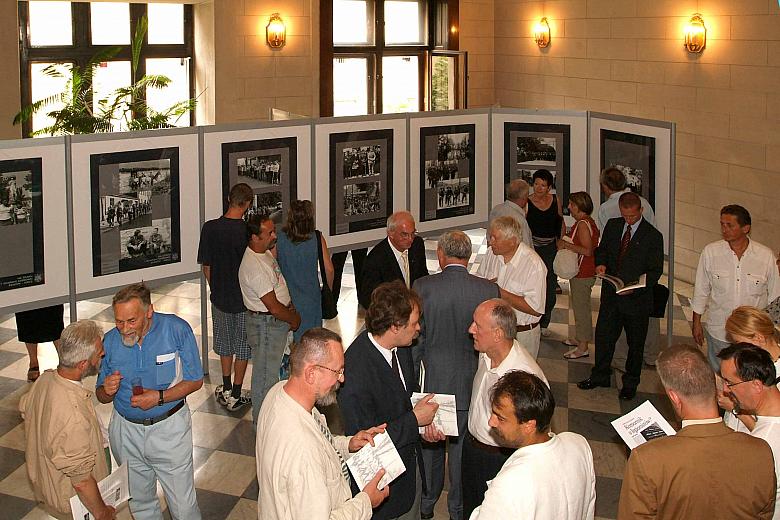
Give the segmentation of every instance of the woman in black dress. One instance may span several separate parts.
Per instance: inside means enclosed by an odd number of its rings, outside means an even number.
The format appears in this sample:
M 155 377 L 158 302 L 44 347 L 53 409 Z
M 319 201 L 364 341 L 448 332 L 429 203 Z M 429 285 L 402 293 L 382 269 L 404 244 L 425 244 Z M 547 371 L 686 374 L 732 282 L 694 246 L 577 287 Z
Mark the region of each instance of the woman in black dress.
M 25 343 L 30 360 L 27 381 L 34 382 L 40 374 L 37 356 L 37 348 L 39 343 L 52 341 L 59 352 L 60 337 L 64 327 L 63 318 L 64 306 L 63 304 L 20 312 L 15 313 L 19 341 Z

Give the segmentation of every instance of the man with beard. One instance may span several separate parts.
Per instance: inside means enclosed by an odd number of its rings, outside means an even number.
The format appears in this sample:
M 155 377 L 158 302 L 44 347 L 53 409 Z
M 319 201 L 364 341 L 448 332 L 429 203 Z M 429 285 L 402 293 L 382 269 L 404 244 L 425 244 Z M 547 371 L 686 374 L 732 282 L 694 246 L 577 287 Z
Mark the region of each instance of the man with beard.
M 154 312 L 149 290 L 142 282 L 127 286 L 115 294 L 112 304 L 116 327 L 107 333 L 104 339 L 105 355 L 97 381 L 96 396 L 101 403 L 114 402 L 114 408 L 109 428 L 109 440 L 118 464 L 127 463 L 129 472 L 130 508 L 135 520 L 163 518 L 156 494 L 156 486 L 158 479 L 164 492 L 169 511 L 173 519 L 199 520 L 201 516 L 196 500 L 193 466 L 192 422 L 185 397 L 201 388 L 204 381 L 198 346 L 189 323 L 174 315 Z
M 20 410 L 25 423 L 25 451 L 27 468 L 36 500 L 43 503 L 44 510 L 58 518 L 71 518 L 70 497 L 76 493 L 95 519 L 102 520 L 115 518 L 115 508 L 105 505 L 96 483 L 109 473 L 100 428 L 91 399 L 92 394 L 81 385 L 83 379 L 97 373 L 103 353 L 102 330 L 93 321 L 80 321 L 71 324 L 63 331 L 59 348 L 59 365 L 56 370 L 48 370 L 41 375 L 28 393 L 21 397 Z
M 290 352 L 291 372 L 289 380 L 278 382 L 267 394 L 258 416 L 256 445 L 257 461 L 257 477 L 259 485 L 258 518 L 270 520 L 287 520 L 320 518 L 371 519 L 373 507 L 377 507 L 389 494 L 389 486 L 379 491 L 377 486 L 385 471 L 381 469 L 364 489 L 353 498 L 350 488 L 346 459 L 366 444 L 373 443 L 373 436 L 384 431 L 384 424 L 361 431 L 350 437 L 331 435 L 324 416 L 314 406 L 328 406 L 336 401 L 336 392 L 344 378 L 344 356 L 341 338 L 330 330 L 318 327 L 308 330 Z

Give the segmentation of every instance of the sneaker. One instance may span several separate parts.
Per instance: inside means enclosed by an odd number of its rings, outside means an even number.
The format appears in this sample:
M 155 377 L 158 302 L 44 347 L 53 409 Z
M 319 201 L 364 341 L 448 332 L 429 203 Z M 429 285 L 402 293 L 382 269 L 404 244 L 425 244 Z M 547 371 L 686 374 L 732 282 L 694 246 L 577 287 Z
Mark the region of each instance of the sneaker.
M 237 411 L 241 409 L 247 405 L 251 405 L 252 401 L 248 391 L 242 390 L 240 398 L 235 398 L 231 395 L 227 397 L 227 409 L 232 412 Z
M 223 390 L 223 385 L 221 384 L 215 388 L 215 397 L 219 404 L 223 405 L 223 406 L 227 405 L 227 400 L 231 395 L 231 390 Z

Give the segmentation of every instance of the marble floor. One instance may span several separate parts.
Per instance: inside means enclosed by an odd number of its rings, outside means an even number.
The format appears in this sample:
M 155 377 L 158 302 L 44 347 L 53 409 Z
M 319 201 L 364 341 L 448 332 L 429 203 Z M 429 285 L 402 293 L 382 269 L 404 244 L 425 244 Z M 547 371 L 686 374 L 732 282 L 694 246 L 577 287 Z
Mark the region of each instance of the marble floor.
M 574 431 L 586 437 L 592 448 L 597 478 L 596 517 L 614 519 L 628 450 L 609 424 L 612 420 L 647 400 L 651 401 L 673 425 L 679 426 L 662 391 L 656 372 L 649 366 L 644 370 L 637 397 L 631 402 L 619 401 L 616 389 L 599 388 L 589 392 L 578 390 L 576 382 L 589 376 L 592 357 L 568 362 L 561 357 L 568 348 L 561 343 L 573 329 L 573 314 L 568 305 L 567 285 L 563 283 L 564 295 L 559 295 L 550 329 L 554 335 L 542 339 L 539 362 L 549 381 L 556 400 L 556 408 L 552 426 L 554 431 Z M 187 398 L 193 419 L 194 460 L 197 495 L 204 519 L 257 519 L 256 500 L 258 491 L 254 455 L 254 434 L 250 410 L 232 413 L 216 403 L 213 394 L 215 386 L 222 383 L 218 357 L 211 351 L 208 357 L 209 372 L 202 389 Z M 35 504 L 24 464 L 24 427 L 18 409 L 19 398 L 30 388 L 26 378 L 28 363 L 25 346 L 16 340 L 16 325 L 13 315 L 1 315 L 0 320 L 0 478 L 0 501 L 3 519 L 42 519 L 48 516 Z M 152 299 L 156 310 L 178 314 L 191 324 L 199 341 L 203 333 L 200 318 L 200 286 L 197 280 L 152 288 Z M 345 270 L 338 317 L 325 325 L 340 333 L 347 346 L 364 324 L 358 307 L 350 261 Z M 689 297 L 692 288 L 677 281 L 674 294 L 673 325 L 673 342 L 691 342 Z M 114 327 L 109 296 L 77 302 L 78 318 L 95 320 L 107 331 Z M 475 270 L 486 250 L 483 230 L 468 231 L 473 243 L 473 253 L 469 269 Z M 42 370 L 56 367 L 57 359 L 53 345 L 49 343 L 39 348 L 39 363 Z M 435 253 L 436 241 L 425 241 L 430 272 L 438 270 Z M 446 491 L 436 506 L 436 519 L 447 520 Z M 333 430 L 340 430 L 338 409 L 326 410 Z M 112 405 L 102 405 L 95 401 L 99 416 L 107 424 Z M 593 313 L 594 324 L 597 315 L 599 286 L 594 290 Z M 661 345 L 666 343 L 666 319 L 661 324 Z M 94 377 L 85 381 L 87 387 L 94 387 Z M 118 517 L 131 518 L 126 508 Z M 251 381 L 251 371 L 244 380 Z M 65 317 L 70 314 L 66 305 Z

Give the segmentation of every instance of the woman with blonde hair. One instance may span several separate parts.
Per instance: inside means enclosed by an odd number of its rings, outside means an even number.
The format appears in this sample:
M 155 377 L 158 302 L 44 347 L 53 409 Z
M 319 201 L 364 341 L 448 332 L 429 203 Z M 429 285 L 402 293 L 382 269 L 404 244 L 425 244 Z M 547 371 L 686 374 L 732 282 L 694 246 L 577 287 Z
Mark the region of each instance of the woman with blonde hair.
M 752 306 L 740 306 L 734 310 L 726 321 L 725 328 L 729 340 L 733 343 L 747 343 L 752 344 L 768 352 L 774 363 L 777 374 L 780 377 L 780 337 L 770 316 L 764 311 Z M 733 429 L 747 432 L 755 423 L 751 416 L 736 416 L 733 412 L 737 404 L 732 399 L 721 392 L 719 396 L 719 405 L 725 409 L 724 422 Z

